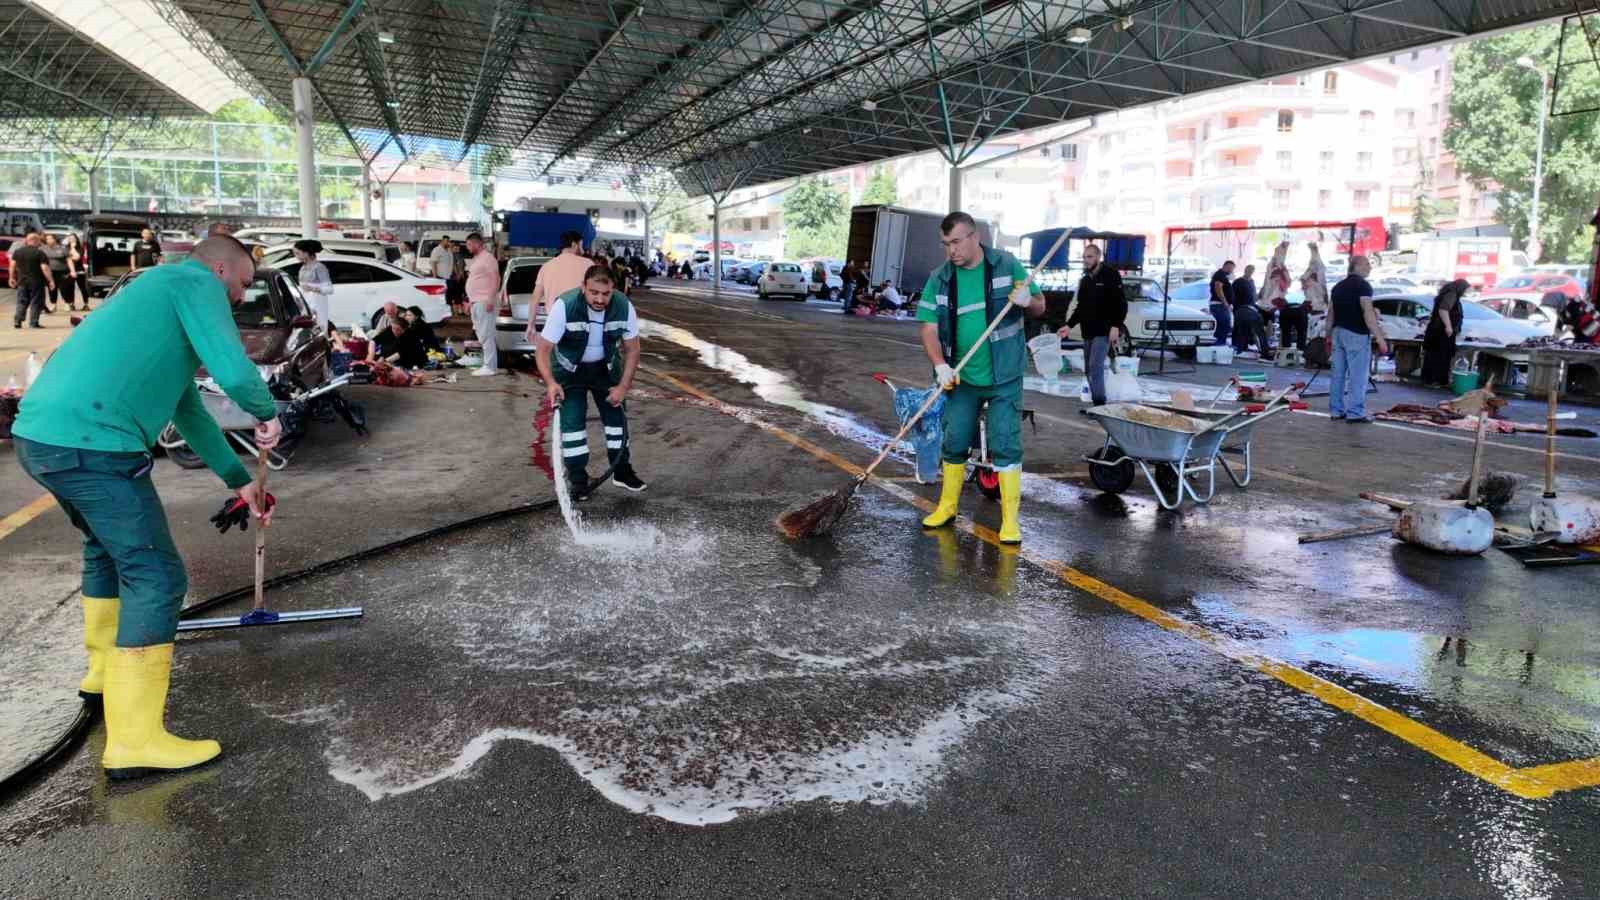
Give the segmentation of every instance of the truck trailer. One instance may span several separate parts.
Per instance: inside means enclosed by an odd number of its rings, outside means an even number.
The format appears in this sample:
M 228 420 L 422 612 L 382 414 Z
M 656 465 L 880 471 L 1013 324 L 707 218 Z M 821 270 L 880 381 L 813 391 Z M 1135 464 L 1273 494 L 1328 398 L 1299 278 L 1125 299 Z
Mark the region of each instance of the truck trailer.
M 939 225 L 944 215 L 885 205 L 862 205 L 851 208 L 846 258 L 858 264 L 866 263 L 868 279 L 873 286 L 891 281 L 904 295 L 911 296 L 920 293 L 930 273 L 945 261 Z M 992 231 L 988 223 L 981 219 L 977 221 L 980 241 L 991 246 Z

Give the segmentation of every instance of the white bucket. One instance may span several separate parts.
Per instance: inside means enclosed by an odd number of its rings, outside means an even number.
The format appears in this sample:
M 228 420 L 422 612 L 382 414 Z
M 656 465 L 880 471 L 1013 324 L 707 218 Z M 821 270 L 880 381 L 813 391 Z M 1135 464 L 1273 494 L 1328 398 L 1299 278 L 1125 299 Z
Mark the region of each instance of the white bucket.
M 1213 346 L 1214 362 L 1219 365 L 1232 365 L 1234 356 L 1234 349 L 1230 346 Z
M 1537 497 L 1529 510 L 1532 529 L 1538 532 L 1555 532 L 1559 534 L 1556 542 L 1566 544 L 1586 544 L 1600 541 L 1600 503 L 1579 495 L 1563 495 L 1553 498 Z
M 1392 535 L 1409 543 L 1450 555 L 1480 555 L 1492 545 L 1494 522 L 1492 515 L 1484 508 L 1468 509 L 1463 504 L 1444 501 L 1419 501 L 1401 512 L 1393 527 Z
M 1032 352 L 1034 365 L 1040 376 L 1048 380 L 1057 379 L 1061 371 L 1063 358 L 1059 339 L 1055 333 L 1051 332 L 1036 336 L 1027 343 Z
M 1064 359 L 1069 370 L 1082 373 L 1087 371 L 1085 359 L 1085 353 L 1083 349 L 1072 349 L 1063 351 Z
M 1202 364 L 1214 364 L 1216 361 L 1216 346 L 1200 346 L 1196 348 L 1196 362 Z
M 1120 356 L 1115 358 L 1115 364 L 1113 370 L 1116 373 L 1135 375 L 1139 374 L 1139 361 L 1136 357 Z

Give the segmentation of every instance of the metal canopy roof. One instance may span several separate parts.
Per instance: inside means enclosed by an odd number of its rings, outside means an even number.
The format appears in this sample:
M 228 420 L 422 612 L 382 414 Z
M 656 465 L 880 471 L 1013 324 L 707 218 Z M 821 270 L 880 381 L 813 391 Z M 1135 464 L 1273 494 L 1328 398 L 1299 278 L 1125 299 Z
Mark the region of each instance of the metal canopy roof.
M 287 107 L 295 75 L 311 76 L 323 111 L 367 157 L 411 153 L 412 134 L 461 149 L 486 144 L 511 149 L 523 174 L 563 176 L 670 169 L 694 192 L 722 193 L 733 188 L 936 148 L 957 164 L 981 142 L 996 135 L 1537 21 L 1571 11 L 1569 0 L 1130 0 L 609 0 L 147 0 L 247 90 Z M 137 75 L 109 80 L 139 85 L 135 101 L 161 114 L 192 112 L 167 91 Z M 104 109 L 109 101 L 99 84 L 61 99 L 62 112 Z M 5 96 L 48 80 L 14 59 Z M 52 53 L 26 48 L 15 55 L 47 68 Z M 0 6 L 38 17 L 12 0 L 0 0 Z

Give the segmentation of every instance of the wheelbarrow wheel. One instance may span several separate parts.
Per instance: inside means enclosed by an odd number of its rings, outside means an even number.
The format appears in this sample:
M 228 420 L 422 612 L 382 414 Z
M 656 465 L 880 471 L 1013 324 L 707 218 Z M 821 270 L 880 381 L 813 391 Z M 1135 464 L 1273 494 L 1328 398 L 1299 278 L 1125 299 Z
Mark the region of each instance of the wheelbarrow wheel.
M 992 468 L 980 467 L 976 473 L 976 480 L 981 494 L 992 501 L 997 501 L 1000 497 L 1000 491 L 998 475 Z
M 1134 463 L 1117 447 L 1113 446 L 1094 451 L 1091 458 L 1116 463 L 1112 465 L 1091 463 L 1089 467 L 1090 478 L 1096 487 L 1107 493 L 1120 494 L 1132 485 L 1135 475 Z
M 1176 496 L 1180 488 L 1180 480 L 1178 472 L 1174 465 L 1170 463 L 1159 463 L 1154 468 L 1155 481 L 1163 494 L 1169 496 Z

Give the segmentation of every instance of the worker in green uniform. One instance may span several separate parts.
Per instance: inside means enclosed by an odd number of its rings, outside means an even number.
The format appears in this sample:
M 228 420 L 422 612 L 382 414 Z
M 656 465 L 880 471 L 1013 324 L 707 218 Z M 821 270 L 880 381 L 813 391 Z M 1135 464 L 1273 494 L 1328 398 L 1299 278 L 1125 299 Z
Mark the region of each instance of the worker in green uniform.
M 213 236 L 199 242 L 185 262 L 148 268 L 78 326 L 50 359 L 23 398 L 13 431 L 20 468 L 51 494 L 84 538 L 82 597 L 89 666 L 79 694 L 103 705 L 107 734 L 102 764 L 111 779 L 192 768 L 219 756 L 221 746 L 214 740 L 186 740 L 166 733 L 164 718 L 178 614 L 188 582 L 151 477 L 153 445 L 168 421 L 263 523 L 271 510 L 201 400 L 194 379 L 200 365 L 228 396 L 259 421 L 254 434 L 258 447 L 274 447 L 281 431 L 273 398 L 243 348 L 231 311 L 254 279 L 255 265 L 246 247 L 230 236 Z
M 998 535 L 1003 543 L 1020 543 L 1021 408 L 1022 380 L 1027 360 L 1023 316 L 1040 318 L 1046 310 L 1040 287 L 1027 281 L 1027 271 L 1013 255 L 981 244 L 975 220 L 965 212 L 952 212 L 941 221 L 941 239 L 948 261 L 928 276 L 918 308 L 923 345 L 942 388 L 948 392 L 944 409 L 943 469 L 940 501 L 935 511 L 923 520 L 924 528 L 947 526 L 956 516 L 969 451 L 977 438 L 979 408 L 986 402 L 987 445 L 1001 488 L 1002 526 Z M 977 350 L 959 375 L 953 370 L 995 317 L 1004 314 L 1004 321 Z

